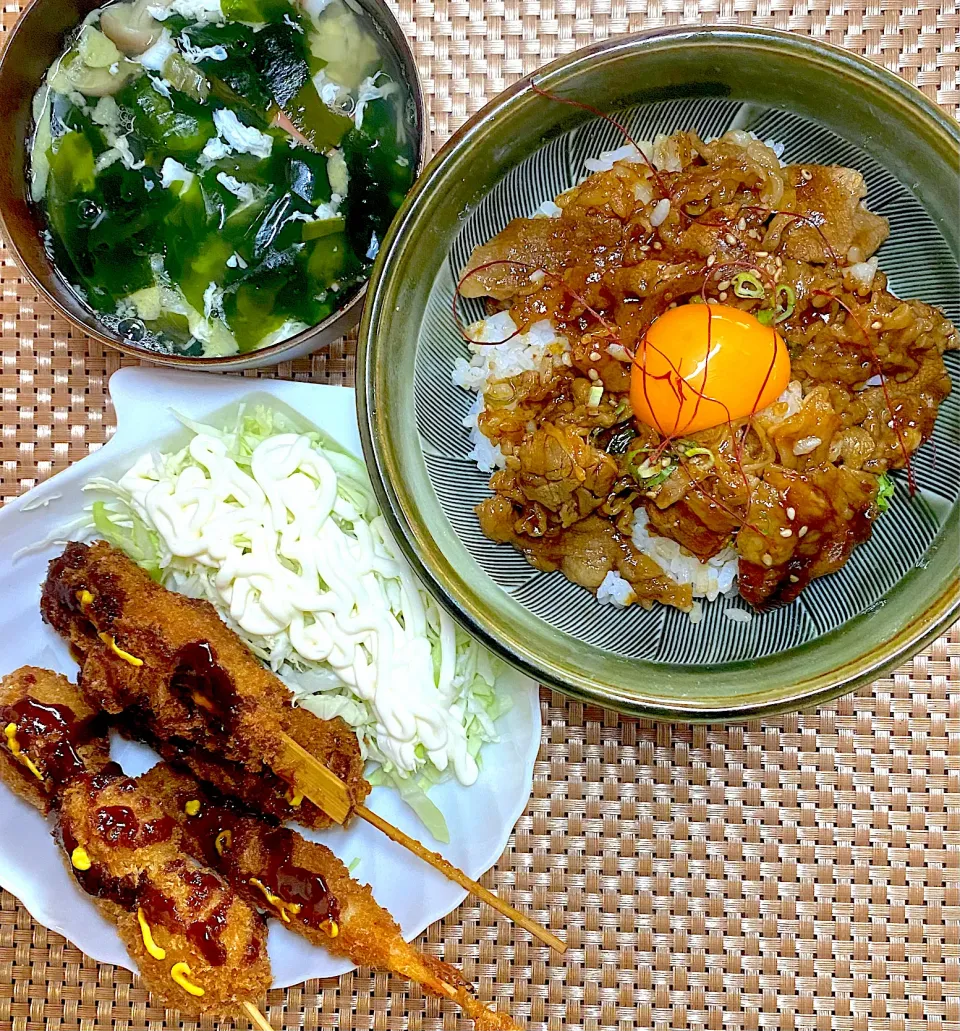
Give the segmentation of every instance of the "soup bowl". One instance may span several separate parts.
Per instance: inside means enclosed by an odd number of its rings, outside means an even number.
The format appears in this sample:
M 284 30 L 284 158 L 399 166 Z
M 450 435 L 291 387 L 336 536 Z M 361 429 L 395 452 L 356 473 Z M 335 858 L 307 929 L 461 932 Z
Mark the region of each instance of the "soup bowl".
M 101 0 L 34 0 L 15 23 L 0 57 L 0 147 L 7 158 L 0 166 L 0 218 L 6 243 L 20 268 L 55 309 L 86 334 L 129 355 L 170 366 L 208 370 L 242 369 L 270 365 L 305 355 L 330 343 L 353 327 L 360 318 L 366 283 L 345 291 L 338 307 L 323 321 L 277 343 L 254 350 L 218 357 L 196 357 L 139 346 L 104 324 L 65 281 L 44 245 L 44 212 L 30 200 L 28 144 L 34 130 L 32 102 L 48 70 L 89 13 L 105 4 Z M 371 21 L 381 45 L 399 68 L 404 92 L 405 121 L 412 138 L 415 177 L 423 167 L 428 141 L 423 91 L 412 52 L 400 26 L 383 0 L 347 0 L 348 5 Z

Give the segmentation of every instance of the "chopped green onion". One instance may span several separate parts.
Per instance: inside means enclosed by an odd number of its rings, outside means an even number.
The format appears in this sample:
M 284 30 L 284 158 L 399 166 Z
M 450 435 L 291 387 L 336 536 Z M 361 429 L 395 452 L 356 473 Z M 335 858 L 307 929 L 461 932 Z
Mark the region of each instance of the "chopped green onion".
M 647 457 L 643 457 L 643 461 L 638 461 L 639 457 L 645 454 L 646 448 L 632 452 L 628 457 L 626 464 L 627 470 L 641 485 L 645 490 L 660 485 L 674 472 L 676 467 L 671 463 L 665 466 L 660 461 L 652 465 Z
M 778 323 L 788 318 L 793 314 L 796 304 L 796 295 L 794 289 L 788 285 L 782 284 L 777 286 L 774 292 L 774 307 L 775 313 L 774 322 Z
M 774 322 L 774 311 L 769 308 L 763 308 L 756 313 L 757 320 L 764 326 L 772 326 Z
M 732 284 L 735 295 L 740 298 L 749 299 L 762 299 L 765 295 L 765 290 L 760 280 L 754 273 L 747 271 L 738 272 L 733 278 Z
M 876 499 L 876 503 L 879 511 L 884 512 L 888 510 L 890 506 L 890 499 L 894 496 L 895 490 L 895 482 L 885 473 L 878 477 L 878 489 Z
M 357 856 L 351 861 L 347 867 L 348 872 L 352 874 L 357 867 L 361 861 L 361 857 Z
M 631 441 L 637 436 L 637 431 L 632 427 L 628 426 L 619 431 L 612 436 L 606 448 L 607 453 L 617 455 L 625 453 Z
M 689 446 L 684 451 L 684 455 L 689 458 L 700 456 L 706 456 L 710 460 L 708 468 L 712 468 L 715 464 L 715 457 L 713 453 L 709 448 L 698 446 Z
M 601 384 L 596 384 L 591 387 L 588 400 L 588 407 L 595 408 L 599 407 L 604 393 L 604 388 Z
M 343 232 L 345 228 L 345 217 L 336 217 L 303 223 L 302 240 L 307 241 Z

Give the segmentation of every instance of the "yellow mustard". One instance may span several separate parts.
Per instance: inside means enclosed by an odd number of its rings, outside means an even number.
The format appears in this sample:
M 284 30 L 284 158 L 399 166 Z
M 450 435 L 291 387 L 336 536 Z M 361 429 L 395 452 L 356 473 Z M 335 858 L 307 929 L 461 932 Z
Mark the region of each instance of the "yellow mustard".
M 137 914 L 138 921 L 140 925 L 143 941 L 149 955 L 158 960 L 164 960 L 166 957 L 166 951 L 155 943 L 151 930 L 144 913 L 142 907 L 138 907 Z
M 43 781 L 43 776 L 28 755 L 23 752 L 19 743 L 16 737 L 17 726 L 11 722 L 4 729 L 4 734 L 7 740 L 7 746 L 20 763 L 26 767 L 37 779 Z
M 98 636 L 118 657 L 132 666 L 139 667 L 143 665 L 143 660 L 120 648 L 117 644 L 113 636 L 105 632 L 100 632 Z
M 202 996 L 206 993 L 203 988 L 193 983 L 188 979 L 191 974 L 191 970 L 187 963 L 181 961 L 173 965 L 170 972 L 171 978 L 181 987 L 190 994 L 198 997 Z

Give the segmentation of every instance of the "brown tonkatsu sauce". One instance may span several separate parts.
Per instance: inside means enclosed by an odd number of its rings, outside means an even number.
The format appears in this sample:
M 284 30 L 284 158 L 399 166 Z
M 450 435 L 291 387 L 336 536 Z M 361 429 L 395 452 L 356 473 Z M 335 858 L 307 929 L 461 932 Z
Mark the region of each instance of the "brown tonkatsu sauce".
M 226 735 L 230 733 L 231 719 L 237 698 L 230 676 L 217 661 L 214 651 L 208 642 L 201 641 L 186 645 L 178 652 L 176 669 L 171 682 L 171 688 L 179 693 L 192 709 L 200 708 L 204 710 L 208 725 L 216 733 Z
M 168 840 L 172 834 L 175 822 L 169 817 L 161 817 L 141 823 L 133 810 L 125 806 L 104 806 L 97 811 L 94 826 L 99 837 L 106 842 L 128 848 L 142 847 Z
M 294 903 L 300 906 L 297 918 L 306 925 L 318 929 L 328 921 L 339 919 L 339 909 L 337 901 L 329 891 L 326 881 L 321 875 L 296 865 L 291 858 L 295 843 L 295 833 L 281 826 L 261 836 L 260 849 L 267 854 L 268 860 L 260 879 L 287 903 Z
M 85 765 L 79 753 L 80 747 L 90 741 L 96 731 L 92 726 L 93 720 L 78 720 L 74 712 L 66 706 L 41 702 L 31 697 L 26 697 L 0 709 L 0 724 L 6 726 L 11 723 L 15 725 L 17 738 L 21 748 L 30 755 L 46 778 L 60 785 L 85 772 Z M 32 776 L 29 770 L 24 769 L 25 774 Z

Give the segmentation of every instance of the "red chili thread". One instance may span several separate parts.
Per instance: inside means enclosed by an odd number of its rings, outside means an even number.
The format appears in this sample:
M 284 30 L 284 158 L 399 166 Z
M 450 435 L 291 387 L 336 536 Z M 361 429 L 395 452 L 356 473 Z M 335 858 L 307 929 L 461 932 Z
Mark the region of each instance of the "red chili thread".
M 673 201 L 674 195 L 670 188 L 645 152 L 633 138 L 626 126 L 609 114 L 593 106 L 583 102 L 560 96 L 539 86 L 531 80 L 531 89 L 538 95 L 550 100 L 586 111 L 608 122 L 618 129 L 626 139 L 638 152 L 649 170 L 653 175 L 664 197 L 668 198 Z

